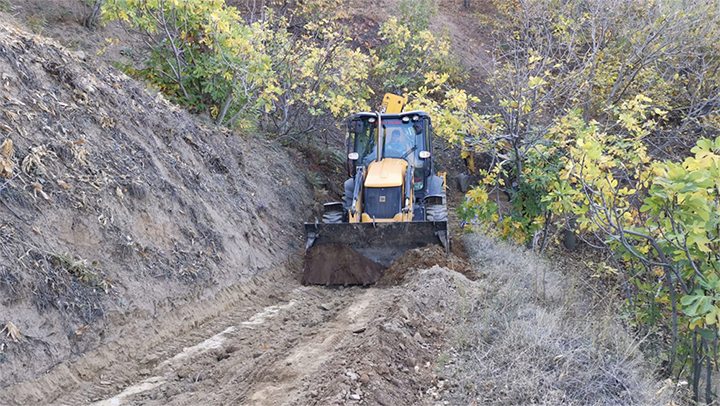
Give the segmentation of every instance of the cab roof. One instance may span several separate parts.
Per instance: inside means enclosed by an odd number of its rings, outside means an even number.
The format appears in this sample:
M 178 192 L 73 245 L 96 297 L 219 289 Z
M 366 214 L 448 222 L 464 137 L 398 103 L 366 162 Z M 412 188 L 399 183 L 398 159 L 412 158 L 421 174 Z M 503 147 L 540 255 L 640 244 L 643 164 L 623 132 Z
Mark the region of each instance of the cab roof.
M 389 113 L 382 114 L 382 118 L 400 118 L 408 116 L 417 116 L 430 118 L 429 114 L 423 111 L 417 110 L 413 110 L 415 111 L 404 112 L 397 114 L 387 114 Z M 351 116 L 350 119 L 363 118 L 377 117 L 377 113 L 371 112 L 360 112 Z

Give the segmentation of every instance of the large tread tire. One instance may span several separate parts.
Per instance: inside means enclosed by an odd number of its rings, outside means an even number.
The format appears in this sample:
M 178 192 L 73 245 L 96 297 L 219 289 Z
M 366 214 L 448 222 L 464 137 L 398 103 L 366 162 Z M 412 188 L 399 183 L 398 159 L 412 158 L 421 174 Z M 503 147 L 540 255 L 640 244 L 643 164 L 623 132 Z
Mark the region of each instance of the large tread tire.
M 327 212 L 323 214 L 323 218 L 322 219 L 323 223 L 328 224 L 334 224 L 341 223 L 343 219 L 343 212 L 339 211 L 330 211 L 332 212 Z
M 428 205 L 426 208 L 426 217 L 427 221 L 447 221 L 447 206 L 439 204 L 435 204 L 433 205 Z

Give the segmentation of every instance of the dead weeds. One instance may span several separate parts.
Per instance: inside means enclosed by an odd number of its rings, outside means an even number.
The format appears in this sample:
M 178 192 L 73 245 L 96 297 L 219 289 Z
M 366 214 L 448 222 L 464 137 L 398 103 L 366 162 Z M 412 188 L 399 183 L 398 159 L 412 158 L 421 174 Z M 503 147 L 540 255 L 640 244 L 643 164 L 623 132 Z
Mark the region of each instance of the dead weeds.
M 4 331 L 5 332 L 7 333 L 6 337 L 12 338 L 13 342 L 19 342 L 22 338 L 22 336 L 18 328 L 10 321 L 8 321 L 5 326 L 1 331 L 0 329 L 0 333 L 1 335 Z
M 445 398 L 452 404 L 476 404 L 499 405 L 522 404 L 580 404 L 587 405 L 668 404 L 667 395 L 656 397 L 658 383 L 649 364 L 638 350 L 643 338 L 634 336 L 617 321 L 614 308 L 595 307 L 582 290 L 573 288 L 572 275 L 565 274 L 542 258 L 529 251 L 476 234 L 463 237 L 471 257 L 484 277 L 478 282 L 485 292 L 480 301 L 472 303 L 470 310 L 464 313 L 462 340 L 450 353 L 454 361 L 443 368 L 445 373 L 454 377 L 459 389 L 445 391 Z
M 50 308 L 54 308 L 67 318 L 71 319 L 76 316 L 81 318 L 85 323 L 90 323 L 105 315 L 103 300 L 105 291 L 97 287 L 90 285 L 75 277 L 62 267 L 44 266 L 40 265 L 34 284 L 32 301 L 41 313 Z
M 1 176 L 7 179 L 11 178 L 13 175 L 14 168 L 16 165 L 14 162 L 14 150 L 12 141 L 9 137 L 0 144 L 0 176 Z

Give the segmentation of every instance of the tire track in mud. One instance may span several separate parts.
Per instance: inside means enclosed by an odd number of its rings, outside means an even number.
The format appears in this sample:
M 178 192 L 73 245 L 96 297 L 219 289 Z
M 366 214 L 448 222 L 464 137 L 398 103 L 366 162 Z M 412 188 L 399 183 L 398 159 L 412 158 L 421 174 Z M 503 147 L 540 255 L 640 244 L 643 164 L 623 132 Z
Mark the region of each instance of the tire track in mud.
M 355 298 L 350 306 L 338 314 L 336 319 L 332 321 L 311 339 L 300 345 L 296 346 L 288 356 L 277 360 L 269 369 L 265 377 L 282 377 L 279 383 L 277 379 L 270 380 L 266 379 L 254 385 L 253 393 L 247 396 L 246 404 L 251 405 L 284 404 L 289 401 L 297 400 L 288 398 L 293 395 L 298 395 L 299 384 L 302 377 L 314 375 L 320 366 L 334 355 L 346 336 L 352 334 L 350 326 L 354 324 L 364 324 L 369 322 L 371 317 L 374 313 L 365 312 L 374 294 L 374 290 L 365 290 Z
M 442 277 L 439 284 L 414 277 L 408 286 L 329 288 L 317 286 L 302 287 L 299 282 L 300 265 L 299 261 L 271 271 L 244 284 L 225 289 L 214 298 L 179 308 L 155 318 L 137 319 L 123 327 L 125 333 L 116 340 L 87 353 L 75 361 L 63 363 L 44 375 L 8 388 L 0 396 L 0 405 L 82 405 L 105 406 L 133 405 L 154 406 L 164 405 L 191 406 L 205 404 L 257 406 L 262 405 L 319 405 L 352 403 L 364 398 L 363 404 L 424 405 L 435 404 L 423 394 L 434 382 L 435 363 L 442 346 L 435 338 L 444 326 L 427 318 L 415 300 L 426 302 L 424 290 L 445 292 L 433 294 L 437 301 L 446 300 L 456 283 L 454 273 L 447 270 L 428 274 Z
M 182 351 L 171 358 L 160 363 L 152 372 L 161 372 L 161 374 L 147 378 L 131 386 L 126 388 L 120 393 L 108 399 L 93 403 L 92 406 L 111 406 L 124 404 L 126 399 L 138 394 L 149 391 L 167 384 L 169 380 L 173 378 L 172 373 L 176 366 L 188 363 L 210 351 L 224 348 L 225 342 L 229 340 L 229 336 L 236 332 L 242 326 L 257 326 L 262 324 L 267 320 L 275 316 L 284 309 L 292 306 L 296 303 L 292 301 L 284 305 L 278 305 L 268 306 L 251 316 L 249 320 L 242 322 L 240 326 L 231 326 L 198 344 L 191 347 L 186 347 Z
M 314 375 L 327 361 L 335 356 L 347 337 L 352 335 L 352 326 L 356 323 L 366 323 L 375 313 L 365 313 L 375 293 L 371 290 L 359 288 L 339 289 L 327 289 L 323 287 L 305 287 L 301 290 L 293 288 L 288 290 L 288 303 L 268 308 L 248 320 L 240 322 L 238 318 L 232 316 L 235 327 L 228 327 L 223 348 L 216 352 L 198 353 L 179 364 L 172 361 L 165 362 L 166 368 L 155 368 L 160 375 L 138 383 L 125 394 L 120 394 L 97 404 L 97 406 L 130 404 L 157 405 L 237 404 L 248 405 L 267 405 L 298 404 L 298 400 L 307 395 L 303 383 L 304 379 Z
M 17 405 L 36 405 L 49 404 L 66 405 L 85 404 L 111 396 L 128 387 L 149 371 L 165 366 L 161 361 L 170 359 L 177 354 L 181 354 L 184 346 L 191 347 L 213 335 L 210 331 L 222 331 L 238 318 L 255 323 L 251 317 L 264 307 L 276 305 L 282 295 L 299 287 L 294 277 L 299 271 L 299 262 L 294 262 L 274 269 L 247 282 L 224 289 L 213 298 L 171 310 L 154 318 L 149 315 L 138 317 L 120 328 L 121 332 L 119 338 L 84 354 L 78 359 L 61 363 L 43 375 L 6 388 L 0 393 L 0 404 Z M 218 317 L 231 313 L 233 318 Z
M 302 380 L 320 368 L 324 362 L 331 358 L 346 338 L 353 335 L 354 326 L 367 324 L 377 313 L 366 311 L 375 297 L 375 290 L 362 288 L 330 289 L 323 287 L 301 287 L 296 276 L 299 272 L 299 263 L 294 263 L 273 270 L 244 284 L 225 289 L 212 299 L 179 308 L 155 318 L 137 319 L 122 328 L 125 332 L 120 338 L 85 354 L 75 361 L 62 363 L 42 376 L 7 388 L 0 396 L 0 404 L 21 405 L 72 405 L 91 404 L 96 406 L 169 404 L 190 405 L 212 403 L 255 405 L 285 404 L 303 396 Z

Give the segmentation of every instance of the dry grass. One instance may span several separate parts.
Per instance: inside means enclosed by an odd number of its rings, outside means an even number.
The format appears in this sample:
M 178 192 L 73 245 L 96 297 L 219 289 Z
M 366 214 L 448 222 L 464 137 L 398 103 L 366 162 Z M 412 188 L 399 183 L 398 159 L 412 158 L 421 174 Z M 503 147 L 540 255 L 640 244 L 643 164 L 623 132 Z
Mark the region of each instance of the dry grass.
M 16 9 L 15 8 L 12 3 L 8 0 L 0 0 L 0 12 L 5 12 L 7 13 L 12 12 Z
M 569 281 L 571 277 L 555 270 L 534 253 L 475 234 L 463 237 L 470 256 L 477 264 L 483 290 L 481 304 L 467 316 L 465 339 L 456 346 L 458 362 L 448 371 L 462 384 L 451 395 L 451 403 L 497 405 L 554 404 L 599 405 L 633 405 L 668 404 L 672 391 L 666 391 L 656 396 L 662 385 L 653 375 L 653 366 L 647 363 L 638 349 L 642 339 L 630 336 L 616 319 L 613 310 L 594 307 Z

